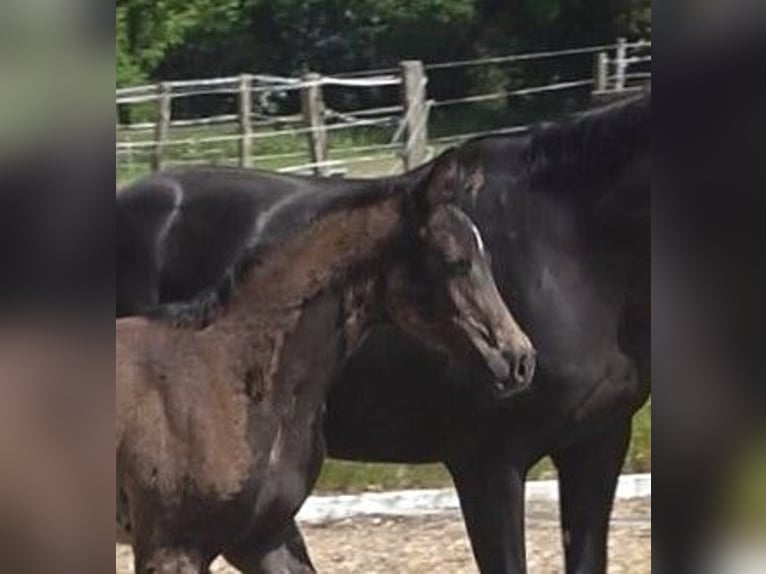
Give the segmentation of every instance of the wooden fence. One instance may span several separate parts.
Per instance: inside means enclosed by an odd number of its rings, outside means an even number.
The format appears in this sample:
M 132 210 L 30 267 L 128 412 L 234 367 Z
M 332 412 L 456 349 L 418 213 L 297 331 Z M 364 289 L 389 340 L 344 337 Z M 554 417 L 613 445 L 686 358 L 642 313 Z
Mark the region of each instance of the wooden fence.
M 323 176 L 337 173 L 344 162 L 330 159 L 328 152 L 328 132 L 362 126 L 389 126 L 395 128 L 389 143 L 370 147 L 370 151 L 397 152 L 403 169 L 411 169 L 429 158 L 428 124 L 430 109 L 588 87 L 596 100 L 615 97 L 637 89 L 651 78 L 648 71 L 629 72 L 633 67 L 651 64 L 650 43 L 641 41 L 632 43 L 620 38 L 615 45 L 600 46 L 425 65 L 419 61 L 404 61 L 396 68 L 329 77 L 310 72 L 299 78 L 246 74 L 235 77 L 164 82 L 153 85 L 118 89 L 117 106 L 141 104 L 156 105 L 153 121 L 141 124 L 118 125 L 118 134 L 139 131 L 151 133 L 154 138 L 135 141 L 126 137 L 117 143 L 118 159 L 139 150 L 149 154 L 149 164 L 152 170 L 159 170 L 170 163 L 169 150 L 174 146 L 232 142 L 237 144 L 237 164 L 247 168 L 261 157 L 291 156 L 290 153 L 262 156 L 255 156 L 260 140 L 287 134 L 305 136 L 309 162 L 285 167 L 282 171 L 307 172 Z M 593 77 L 438 101 L 429 100 L 427 92 L 428 73 L 452 68 L 520 62 L 589 54 L 594 58 Z M 363 89 L 390 86 L 399 88 L 398 105 L 343 114 L 329 109 L 324 103 L 324 89 L 327 85 Z M 228 94 L 237 97 L 236 114 L 179 120 L 173 120 L 173 100 L 206 94 Z M 272 118 L 259 117 L 253 98 L 269 94 L 299 92 L 300 114 Z M 171 128 L 220 124 L 236 125 L 236 133 L 184 139 L 171 139 Z M 281 123 L 292 125 L 290 129 L 275 129 L 273 133 L 263 131 L 264 127 Z M 492 132 L 508 132 L 519 128 L 509 127 Z M 341 120 L 329 125 L 332 118 Z M 306 155 L 294 153 L 295 158 Z

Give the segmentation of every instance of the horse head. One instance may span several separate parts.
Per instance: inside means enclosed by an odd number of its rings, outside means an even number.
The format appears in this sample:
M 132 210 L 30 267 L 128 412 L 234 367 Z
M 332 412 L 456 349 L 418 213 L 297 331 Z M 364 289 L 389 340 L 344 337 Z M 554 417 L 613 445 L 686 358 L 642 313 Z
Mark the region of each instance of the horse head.
M 460 175 L 460 167 L 454 152 L 448 152 L 436 161 L 427 177 L 409 190 L 405 211 L 405 224 L 409 230 L 405 256 L 389 273 L 386 288 L 386 310 L 400 327 L 425 343 L 490 372 L 495 395 L 504 398 L 529 385 L 533 377 L 536 363 L 536 353 L 528 337 L 516 322 L 500 296 L 492 274 L 489 257 L 478 229 L 470 218 L 457 204 Z

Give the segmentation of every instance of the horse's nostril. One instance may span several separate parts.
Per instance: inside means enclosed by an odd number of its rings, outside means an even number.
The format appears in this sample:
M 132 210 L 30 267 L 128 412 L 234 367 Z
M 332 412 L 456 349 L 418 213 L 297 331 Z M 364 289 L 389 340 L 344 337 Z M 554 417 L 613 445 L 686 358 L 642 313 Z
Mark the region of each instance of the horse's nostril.
M 514 376 L 518 384 L 528 384 L 533 378 L 535 367 L 535 358 L 533 354 L 529 353 L 524 353 L 519 357 L 515 363 Z
M 533 378 L 536 366 L 536 357 L 534 351 L 520 352 L 506 349 L 501 352 L 502 362 L 505 371 L 504 376 L 500 376 L 499 368 L 493 371 L 496 377 L 494 383 L 496 392 L 500 397 L 506 398 L 524 389 L 529 385 Z

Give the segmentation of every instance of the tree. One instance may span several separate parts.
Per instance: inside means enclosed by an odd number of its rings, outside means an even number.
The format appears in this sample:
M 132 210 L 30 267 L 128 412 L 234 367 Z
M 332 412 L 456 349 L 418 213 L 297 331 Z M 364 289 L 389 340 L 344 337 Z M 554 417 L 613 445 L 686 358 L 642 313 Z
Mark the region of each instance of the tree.
M 117 83 L 121 85 L 147 80 L 163 61 L 172 49 L 182 46 L 191 33 L 200 30 L 227 30 L 238 20 L 240 0 L 117 0 L 116 13 Z

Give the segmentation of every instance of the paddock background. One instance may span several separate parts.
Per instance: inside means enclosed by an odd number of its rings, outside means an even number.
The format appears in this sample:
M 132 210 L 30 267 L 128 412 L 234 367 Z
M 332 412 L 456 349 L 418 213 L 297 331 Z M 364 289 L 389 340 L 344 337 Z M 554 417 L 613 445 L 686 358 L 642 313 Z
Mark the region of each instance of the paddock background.
M 462 520 L 456 512 L 424 517 L 360 517 L 314 525 L 304 525 L 303 529 L 318 571 L 336 574 L 429 574 L 439 572 L 454 574 L 476 574 L 477 570 L 473 560 Z M 608 574 L 646 574 L 651 572 L 651 501 L 647 498 L 618 501 L 613 516 L 609 544 L 610 557 Z M 536 502 L 528 505 L 527 520 L 527 550 L 529 571 L 537 574 L 560 574 L 563 569 L 557 506 L 549 502 Z M 129 547 L 118 547 L 116 555 L 116 574 L 133 574 Z M 214 565 L 213 574 L 235 574 L 222 559 Z
M 650 0 L 634 0 L 616 9 L 611 1 L 594 0 L 581 6 L 561 0 L 528 3 L 492 13 L 491 3 L 471 0 L 425 0 L 370 2 L 325 2 L 282 0 L 238 3 L 253 8 L 242 26 L 225 9 L 237 3 L 224 0 L 212 9 L 205 0 L 191 0 L 192 10 L 176 9 L 172 2 L 141 13 L 148 21 L 131 21 L 131 12 L 142 0 L 127 0 L 118 8 L 117 183 L 123 184 L 158 167 L 195 164 L 240 165 L 297 173 L 362 177 L 386 176 L 431 158 L 445 148 L 474 136 L 525 130 L 529 124 L 587 108 L 598 102 L 630 93 L 648 81 L 651 73 Z M 453 512 L 445 515 L 409 518 L 362 517 L 307 527 L 307 538 L 321 572 L 476 572 L 460 517 Z M 441 465 L 385 465 L 328 461 L 324 466 L 317 493 L 368 492 L 407 488 L 444 488 L 452 483 Z M 650 503 L 647 499 L 619 503 L 612 539 L 612 572 L 649 572 Z M 531 572 L 561 572 L 559 533 L 554 504 L 530 508 L 528 548 Z M 651 404 L 637 415 L 625 472 L 651 471 Z M 532 471 L 531 478 L 555 477 L 550 461 L 544 461 Z M 401 60 L 422 61 L 422 75 L 409 76 Z M 118 574 L 128 574 L 128 551 L 117 549 Z
M 119 183 L 125 182 L 152 169 L 201 163 L 260 167 L 290 173 L 376 177 L 398 172 L 427 160 L 446 147 L 476 136 L 524 131 L 530 123 L 549 119 L 639 91 L 651 78 L 651 44 L 648 40 L 619 38 L 611 43 L 441 62 L 401 61 L 397 66 L 331 75 L 305 72 L 299 76 L 244 73 L 232 76 L 165 81 L 117 89 L 117 162 Z M 451 78 L 493 78 L 446 87 Z

